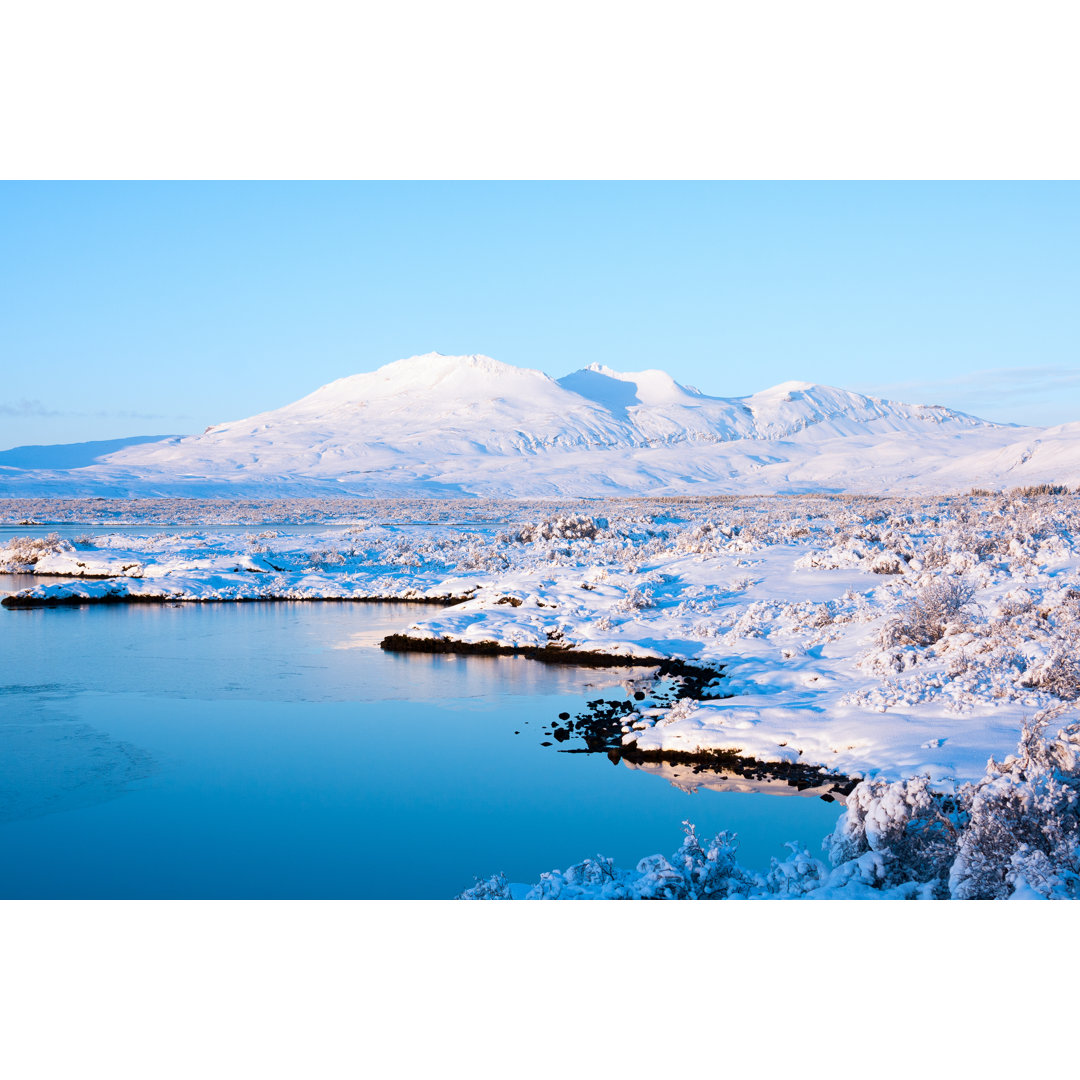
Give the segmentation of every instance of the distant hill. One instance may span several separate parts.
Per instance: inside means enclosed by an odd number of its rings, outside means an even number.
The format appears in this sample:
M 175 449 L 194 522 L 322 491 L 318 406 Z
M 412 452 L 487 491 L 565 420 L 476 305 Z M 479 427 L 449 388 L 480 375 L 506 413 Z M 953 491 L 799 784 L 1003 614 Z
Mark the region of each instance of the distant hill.
M 996 424 L 939 406 L 902 404 L 816 384 L 791 381 L 746 397 L 716 398 L 679 383 L 660 369 L 625 374 L 596 363 L 557 380 L 537 370 L 517 368 L 483 356 L 446 356 L 431 352 L 338 380 L 289 405 L 182 438 L 121 440 L 64 447 L 23 447 L 0 454 L 0 495 L 194 495 L 203 496 L 358 495 L 537 496 L 826 491 L 944 491 L 1045 482 L 1080 484 L 1080 423 L 1043 430 Z
M 81 468 L 95 463 L 103 457 L 125 448 L 145 443 L 162 441 L 172 436 L 154 435 L 66 444 L 18 446 L 0 453 L 0 468 L 18 469 L 22 470 L 29 469 L 68 470 Z

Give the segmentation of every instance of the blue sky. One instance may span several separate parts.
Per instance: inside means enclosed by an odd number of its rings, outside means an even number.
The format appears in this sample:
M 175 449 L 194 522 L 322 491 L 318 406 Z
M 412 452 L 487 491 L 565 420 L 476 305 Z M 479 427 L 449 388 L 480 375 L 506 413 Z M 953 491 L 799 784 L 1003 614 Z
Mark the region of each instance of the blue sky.
M 421 352 L 481 353 L 560 376 L 596 360 L 625 371 L 657 366 L 711 394 L 740 396 L 791 378 L 822 382 L 908 400 L 944 404 L 998 420 L 1043 424 L 1080 420 L 1080 184 L 1076 183 L 722 183 L 0 183 L 0 319 L 4 377 L 0 392 L 0 447 L 191 431 L 287 403 L 331 380 Z

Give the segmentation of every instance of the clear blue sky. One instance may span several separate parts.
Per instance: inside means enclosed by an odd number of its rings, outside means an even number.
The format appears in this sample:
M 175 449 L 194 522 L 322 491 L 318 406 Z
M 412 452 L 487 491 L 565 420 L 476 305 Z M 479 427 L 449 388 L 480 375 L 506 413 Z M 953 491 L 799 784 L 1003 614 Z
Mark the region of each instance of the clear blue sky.
M 596 360 L 625 371 L 657 366 L 711 394 L 740 396 L 791 378 L 828 383 L 904 399 L 945 404 L 999 420 L 1048 424 L 1080 419 L 1080 184 L 1076 183 L 407 183 L 0 183 L 0 447 L 143 434 L 186 433 L 287 403 L 333 379 L 421 352 L 482 353 L 559 376 Z

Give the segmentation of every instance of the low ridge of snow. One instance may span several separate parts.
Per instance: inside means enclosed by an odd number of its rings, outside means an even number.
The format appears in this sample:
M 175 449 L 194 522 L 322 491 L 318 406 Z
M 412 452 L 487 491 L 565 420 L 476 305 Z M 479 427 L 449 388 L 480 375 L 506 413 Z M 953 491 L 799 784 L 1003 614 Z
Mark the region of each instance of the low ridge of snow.
M 660 369 L 624 373 L 596 362 L 557 380 L 538 370 L 519 368 L 482 355 L 450 356 L 432 351 L 337 380 L 284 407 L 208 428 L 203 434 L 135 445 L 89 459 L 81 468 L 49 466 L 49 454 L 0 465 L 0 495 L 316 495 L 321 494 L 530 496 L 766 492 L 963 490 L 968 487 L 1080 481 L 1080 423 L 1043 430 L 994 424 L 944 407 L 898 403 L 808 382 L 789 381 L 745 397 L 721 398 L 684 386 Z

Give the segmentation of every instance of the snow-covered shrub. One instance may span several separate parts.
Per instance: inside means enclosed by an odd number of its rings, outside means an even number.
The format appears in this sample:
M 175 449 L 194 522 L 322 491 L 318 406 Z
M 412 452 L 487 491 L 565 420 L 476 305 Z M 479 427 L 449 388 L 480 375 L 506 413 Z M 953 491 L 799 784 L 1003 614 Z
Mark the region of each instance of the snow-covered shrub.
M 735 894 L 746 895 L 758 880 L 742 869 L 736 861 L 738 842 L 734 834 L 722 831 L 703 845 L 697 835 L 695 827 L 690 821 L 683 821 L 685 836 L 680 850 L 671 858 L 683 881 L 682 894 L 689 899 L 721 899 Z
M 1031 612 L 1034 606 L 1034 598 L 1028 590 L 1022 588 L 1008 592 L 998 604 L 994 614 L 1003 621 L 1011 620 Z
M 511 894 L 509 884 L 504 874 L 500 872 L 485 880 L 476 879 L 477 883 L 473 888 L 465 890 L 456 899 L 479 900 L 506 900 L 511 899 Z
M 609 858 L 588 859 L 564 871 L 554 871 L 542 875 L 537 885 L 526 895 L 526 899 L 627 899 L 650 900 L 675 899 L 704 900 L 722 899 L 736 895 L 747 896 L 754 890 L 762 890 L 765 884 L 760 877 L 746 872 L 736 861 L 737 841 L 733 833 L 722 832 L 703 844 L 697 836 L 693 825 L 684 821 L 685 836 L 680 849 L 669 859 L 657 854 L 640 859 L 633 872 L 618 870 Z M 467 893 L 460 898 L 475 898 Z
M 1037 485 L 1013 488 L 1008 494 L 1012 497 L 1027 497 L 1047 495 L 1054 496 L 1068 494 L 1069 490 L 1066 485 L 1058 484 L 1044 483 Z
M 17 572 L 27 570 L 47 555 L 74 550 L 73 546 L 69 541 L 62 539 L 54 532 L 43 538 L 25 537 L 13 537 L 4 548 L 0 550 L 0 566 L 10 572 Z
M 625 888 L 621 880 L 627 875 L 616 872 L 612 859 L 599 856 L 595 859 L 586 859 L 562 872 L 558 871 L 542 874 L 539 882 L 527 895 L 525 899 L 627 899 Z M 463 895 L 464 899 L 471 898 Z
M 1077 654 L 1075 640 L 1058 644 L 1050 656 L 1027 669 L 1020 684 L 1042 690 L 1066 701 L 1075 701 L 1080 699 L 1080 658 Z
M 700 702 L 690 697 L 681 697 L 666 710 L 663 716 L 658 722 L 662 727 L 688 718 L 698 710 Z
M 653 608 L 655 605 L 651 589 L 632 586 L 621 599 L 612 606 L 616 611 L 632 613 Z
M 522 543 L 534 543 L 541 540 L 564 539 L 570 540 L 595 539 L 600 531 L 608 525 L 603 519 L 598 520 L 581 515 L 569 515 L 540 521 L 524 527 L 512 538 Z
M 717 526 L 713 521 L 705 521 L 676 533 L 674 541 L 674 550 L 681 554 L 697 554 L 705 556 L 714 556 L 720 553 L 731 539 L 739 533 L 738 527 L 729 527 Z
M 880 644 L 886 648 L 896 645 L 932 645 L 945 635 L 951 624 L 959 624 L 963 617 L 964 609 L 973 599 L 975 587 L 968 582 L 956 579 L 946 579 L 933 582 L 919 590 L 899 616 L 885 624 L 880 634 Z
M 891 782 L 875 779 L 862 781 L 847 798 L 846 809 L 825 845 L 834 867 L 855 860 L 867 852 L 873 852 L 881 857 L 882 883 L 895 885 L 908 880 L 924 882 L 934 879 L 944 880 L 956 854 L 962 820 L 959 807 L 931 791 L 925 777 Z
M 346 560 L 345 554 L 336 549 L 329 547 L 311 551 L 308 556 L 308 564 L 315 569 L 331 566 L 342 565 Z
M 803 896 L 824 885 L 828 878 L 829 871 L 823 862 L 811 856 L 809 851 L 794 842 L 788 842 L 787 846 L 791 853 L 782 861 L 772 858 L 770 869 L 765 878 L 765 886 L 770 896 L 797 898 Z
M 873 573 L 888 575 L 905 573 L 907 563 L 895 552 L 886 550 L 879 553 L 870 560 L 869 568 Z
M 975 786 L 970 803 L 970 824 L 964 832 L 949 880 L 952 897 L 964 899 L 1002 898 L 1013 894 L 1076 898 L 1080 893 L 1080 729 L 1076 724 L 1059 731 L 1056 737 L 1047 741 L 1044 732 L 1048 722 L 1062 712 L 1062 706 L 1039 713 L 1024 726 L 1017 755 L 1009 755 L 1001 765 L 991 760 L 985 778 Z

